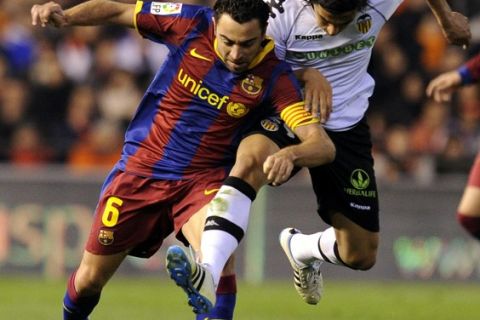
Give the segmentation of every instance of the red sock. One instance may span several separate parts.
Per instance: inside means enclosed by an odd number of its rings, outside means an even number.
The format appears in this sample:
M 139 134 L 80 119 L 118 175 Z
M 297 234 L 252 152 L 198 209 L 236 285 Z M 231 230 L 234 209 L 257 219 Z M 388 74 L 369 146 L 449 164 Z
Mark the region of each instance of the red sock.
M 234 273 L 233 275 L 223 276 L 220 279 L 216 292 L 218 294 L 226 294 L 235 293 L 237 292 L 236 281 L 236 277 Z

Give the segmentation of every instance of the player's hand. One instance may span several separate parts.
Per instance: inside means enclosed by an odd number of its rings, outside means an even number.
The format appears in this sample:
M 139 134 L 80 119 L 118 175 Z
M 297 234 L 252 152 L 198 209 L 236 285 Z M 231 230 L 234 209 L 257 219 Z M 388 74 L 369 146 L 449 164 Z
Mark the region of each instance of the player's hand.
M 427 87 L 426 92 L 427 96 L 433 98 L 434 101 L 439 102 L 447 102 L 451 100 L 452 95 L 456 88 L 460 87 L 461 81 L 461 77 L 458 71 L 454 70 L 449 72 L 444 73 L 431 80 Z
M 330 84 L 326 78 L 317 70 L 313 68 L 306 68 L 303 76 L 304 84 L 304 93 L 305 109 L 320 119 L 321 123 L 325 123 L 328 119 L 332 110 L 332 89 Z
M 463 47 L 465 49 L 470 45 L 471 37 L 471 33 L 469 23 L 467 17 L 457 12 L 451 12 L 448 17 L 447 22 L 442 26 L 442 30 L 448 42 L 451 44 Z
M 34 5 L 31 9 L 32 25 L 36 26 L 36 25 L 40 24 L 43 28 L 50 24 L 58 28 L 65 26 L 68 22 L 60 5 L 52 1 L 41 5 Z
M 269 156 L 265 161 L 263 165 L 263 170 L 266 175 L 269 182 L 275 186 L 280 185 L 288 180 L 291 174 L 294 167 L 293 156 L 285 149 L 281 149 L 281 150 Z

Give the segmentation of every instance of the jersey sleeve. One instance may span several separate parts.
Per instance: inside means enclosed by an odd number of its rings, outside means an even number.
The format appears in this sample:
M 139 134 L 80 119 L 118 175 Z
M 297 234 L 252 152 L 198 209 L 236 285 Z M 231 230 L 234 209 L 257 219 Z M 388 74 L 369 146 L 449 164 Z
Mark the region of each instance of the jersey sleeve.
M 394 13 L 403 1 L 404 0 L 372 0 L 374 1 L 369 1 L 369 5 L 372 7 L 384 16 L 385 20 L 388 20 Z
M 275 83 L 275 86 L 272 97 L 273 103 L 276 109 L 280 114 L 280 116 L 290 129 L 294 130 L 300 126 L 312 123 L 318 123 L 320 119 L 314 118 L 312 114 L 304 109 L 304 103 L 300 87 L 295 77 L 292 72 L 285 72 L 280 75 Z
M 136 30 L 144 37 L 153 41 L 169 45 L 179 45 L 188 33 L 192 31 L 198 23 L 198 20 L 201 19 L 201 13 L 204 12 L 204 8 L 199 6 L 189 5 L 180 3 L 164 2 L 137 1 L 135 11 L 134 22 Z
M 463 65 L 459 68 L 459 72 L 461 76 L 462 80 L 462 84 L 469 84 L 477 82 L 479 82 L 480 78 L 480 53 L 469 60 Z

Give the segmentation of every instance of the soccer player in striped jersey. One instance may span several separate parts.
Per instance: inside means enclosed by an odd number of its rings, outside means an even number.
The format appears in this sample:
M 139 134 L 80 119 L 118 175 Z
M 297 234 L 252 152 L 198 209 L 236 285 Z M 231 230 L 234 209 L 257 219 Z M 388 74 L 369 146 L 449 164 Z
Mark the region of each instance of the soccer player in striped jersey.
M 289 66 L 275 57 L 273 40 L 264 37 L 270 9 L 262 0 L 219 0 L 213 9 L 177 3 L 147 2 L 138 1 L 135 5 L 106 0 L 91 0 L 65 10 L 59 4 L 52 2 L 33 6 L 31 12 L 33 25 L 64 27 L 75 25 L 113 24 L 134 28 L 145 38 L 166 44 L 170 50 L 170 54 L 147 89 L 127 130 L 121 158 L 106 179 L 96 208 L 91 230 L 80 265 L 69 279 L 64 300 L 64 319 L 87 319 L 99 301 L 102 289 L 127 255 L 147 258 L 157 251 L 165 237 L 174 232 L 179 240 L 199 251 L 198 225 L 192 217 L 204 215 L 206 206 L 221 186 L 234 162 L 236 150 L 241 139 L 264 112 L 279 114 L 288 126 L 300 137 L 301 142 L 278 151 L 266 163 L 268 173 L 280 181 L 297 165 L 316 166 L 333 160 L 335 151 L 332 143 L 319 123 L 304 107 L 301 90 Z M 214 284 L 209 274 L 192 269 L 190 273 L 200 275 L 201 288 L 189 282 L 185 288 L 196 312 L 207 312 L 215 303 Z M 202 300 L 203 294 L 210 295 Z
M 365 116 L 374 83 L 367 70 L 373 45 L 382 27 L 400 4 L 402 0 L 266 0 L 274 10 L 266 32 L 275 39 L 277 56 L 290 63 L 300 80 L 313 68 L 320 71 L 325 78 L 319 77 L 316 88 L 305 86 L 305 104 L 320 118 L 336 147 L 336 157 L 335 162 L 310 169 L 313 186 L 317 199 L 319 216 L 332 227 L 311 235 L 305 235 L 293 228 L 287 228 L 280 234 L 280 241 L 294 271 L 294 285 L 303 300 L 310 304 L 318 304 L 322 290 L 321 263 L 326 262 L 356 270 L 368 270 L 375 264 L 379 235 L 378 199 L 371 152 L 371 139 Z M 250 206 L 259 188 L 267 182 L 279 184 L 287 178 L 283 176 L 280 182 L 260 169 L 268 169 L 268 157 L 276 149 L 266 138 L 256 135 L 243 140 L 237 153 L 237 163 L 210 206 L 201 243 L 201 264 L 196 264 L 191 268 L 207 270 L 217 282 L 223 266 L 238 245 L 246 229 Z M 467 19 L 462 15 L 451 11 L 445 0 L 427 0 L 450 42 L 461 45 L 468 44 L 470 36 Z M 190 264 L 187 255 L 177 248 L 171 248 L 168 255 L 178 264 Z M 333 92 L 326 91 L 325 77 L 330 83 Z
M 480 82 L 480 54 L 477 54 L 457 69 L 440 74 L 429 83 L 426 91 L 428 96 L 433 98 L 436 102 L 447 102 L 451 100 L 452 95 L 458 88 Z M 478 240 L 480 240 L 480 153 L 478 153 L 474 163 L 470 171 L 468 181 L 457 209 L 457 219 L 461 226 L 471 235 Z

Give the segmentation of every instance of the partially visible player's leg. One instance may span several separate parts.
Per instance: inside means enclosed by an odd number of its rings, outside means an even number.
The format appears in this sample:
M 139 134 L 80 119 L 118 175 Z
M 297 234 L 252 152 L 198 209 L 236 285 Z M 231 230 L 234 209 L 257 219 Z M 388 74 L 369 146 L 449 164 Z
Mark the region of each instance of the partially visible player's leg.
M 161 245 L 163 240 L 173 231 L 173 222 L 169 214 L 170 210 L 163 202 L 171 203 L 170 192 L 175 196 L 174 186 L 170 183 L 132 175 L 115 170 L 107 179 L 101 194 L 92 223 L 91 230 L 85 247 L 85 251 L 78 269 L 70 278 L 64 300 L 64 319 L 71 320 L 86 319 L 98 302 L 102 289 L 128 254 L 143 258 L 147 258 L 154 254 Z
M 470 172 L 468 181 L 457 210 L 457 219 L 463 228 L 467 231 L 474 237 L 480 241 L 480 154 L 478 154 L 474 164 Z
M 378 232 L 369 231 L 359 226 L 341 214 L 335 214 L 331 221 L 333 226 L 324 231 L 309 235 L 300 233 L 295 234 L 290 241 L 290 245 L 291 249 L 294 253 L 294 259 L 301 263 L 306 264 L 317 259 L 334 264 L 346 266 L 352 269 L 367 270 L 371 268 L 375 263 L 378 244 Z
M 331 227 L 321 232 L 307 235 L 293 228 L 286 228 L 280 235 L 280 242 L 294 270 L 294 284 L 298 292 L 307 303 L 314 304 L 318 302 L 321 296 L 322 288 L 322 280 L 319 272 L 318 261 L 322 261 L 355 269 L 366 270 L 370 268 L 375 264 L 378 242 L 378 203 L 368 127 L 362 120 L 353 130 L 342 132 L 327 132 L 336 146 L 337 153 L 335 161 L 327 165 L 310 169 L 312 184 L 318 201 L 318 213 Z
M 114 273 L 125 257 L 127 253 L 121 253 L 107 256 L 95 255 L 85 251 L 82 258 L 79 268 L 71 275 L 67 284 L 67 290 L 64 297 L 63 307 L 65 320 L 82 320 L 87 319 L 90 314 L 99 301 L 101 292 L 104 286 Z
M 201 268 L 212 274 L 215 284 L 219 284 L 223 268 L 239 244 L 245 233 L 248 223 L 250 207 L 256 196 L 256 192 L 268 181 L 263 171 L 263 163 L 269 155 L 279 150 L 281 140 L 273 138 L 267 138 L 268 134 L 261 134 L 257 131 L 251 135 L 243 139 L 237 152 L 236 163 L 230 174 L 210 203 L 204 229 L 201 240 Z M 262 122 L 268 124 L 271 134 L 273 128 L 284 138 L 291 140 L 291 144 L 300 142 L 293 134 L 285 135 L 286 128 L 279 119 Z M 187 283 L 186 289 L 190 300 L 192 295 L 191 285 Z M 231 280 L 228 286 L 230 291 L 235 289 Z M 182 261 L 186 260 L 186 254 L 180 254 Z M 179 278 L 178 284 L 183 281 Z M 173 259 L 177 254 L 172 254 Z M 199 307 L 204 307 L 202 302 Z M 192 269 L 197 268 L 195 265 Z
M 196 316 L 196 320 L 212 319 L 225 320 L 232 320 L 236 303 L 236 297 L 237 289 L 234 258 L 234 255 L 232 255 L 225 266 L 222 272 L 216 292 L 216 302 L 214 308 L 208 313 L 203 314 L 199 314 Z
M 230 174 L 210 204 L 201 243 L 202 262 L 212 273 L 217 284 L 220 274 L 225 264 L 237 247 L 245 234 L 248 224 L 250 209 L 257 192 L 267 181 L 263 171 L 263 163 L 268 156 L 278 150 L 278 146 L 263 135 L 255 134 L 243 139 L 237 152 L 236 163 Z
M 221 277 L 216 292 L 216 301 L 214 307 L 210 312 L 206 313 L 197 314 L 196 318 L 197 320 L 210 319 L 229 320 L 233 318 L 233 316 L 236 300 L 236 292 L 237 292 L 234 257 L 232 256 L 227 262 L 222 272 Z M 200 241 L 205 223 L 207 207 L 207 205 L 197 213 L 192 216 L 182 227 L 182 232 L 194 251 L 198 255 L 200 252 Z

